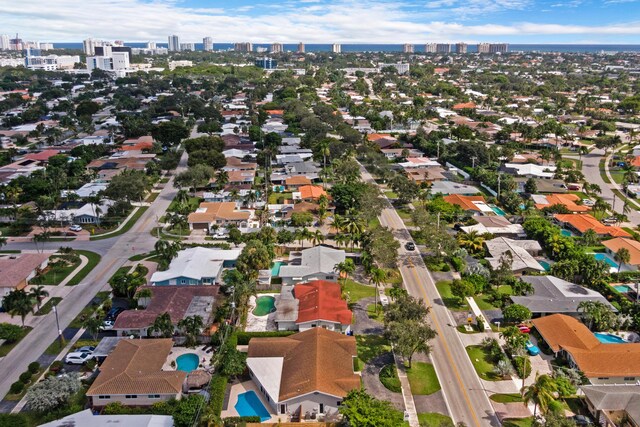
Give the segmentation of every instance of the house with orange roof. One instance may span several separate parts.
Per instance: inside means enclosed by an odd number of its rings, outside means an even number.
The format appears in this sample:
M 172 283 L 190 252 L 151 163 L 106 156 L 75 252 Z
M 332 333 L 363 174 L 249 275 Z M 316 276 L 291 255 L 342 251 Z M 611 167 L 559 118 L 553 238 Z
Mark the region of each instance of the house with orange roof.
M 465 211 L 472 214 L 496 214 L 487 204 L 483 196 L 467 196 L 456 194 L 452 194 L 443 197 L 444 201 L 448 203 L 456 205 L 461 207 Z
M 594 333 L 576 318 L 561 314 L 554 314 L 549 316 L 533 319 L 532 323 L 544 341 L 556 356 L 562 355 L 566 358 L 571 366 L 582 371 L 592 384 L 635 384 L 640 378 L 640 343 L 631 343 L 608 333 Z
M 588 230 L 593 230 L 598 235 L 602 237 L 631 237 L 631 235 L 621 227 L 609 226 L 602 223 L 589 214 L 556 214 L 554 217 L 557 223 L 562 227 L 566 228 L 579 235 L 583 234 Z
M 567 208 L 570 212 L 575 213 L 586 212 L 592 209 L 588 206 L 577 204 L 582 200 L 576 194 L 554 194 L 540 195 L 536 194 L 531 196 L 535 204 L 535 208 L 539 210 L 556 205 L 562 205 Z
M 456 104 L 451 108 L 454 110 L 473 109 L 477 108 L 476 107 L 476 104 L 472 102 L 469 102 L 465 103 L 460 103 Z
M 279 330 L 294 330 L 303 331 L 317 327 L 348 334 L 352 320 L 352 313 L 342 295 L 340 284 L 324 280 L 315 280 L 305 283 L 301 283 L 294 285 L 284 285 L 276 302 L 276 311 L 274 320 Z
M 372 133 L 367 135 L 367 140 L 372 142 L 377 140 L 380 139 L 396 139 L 389 134 Z
M 35 153 L 30 153 L 25 155 L 23 159 L 33 160 L 42 163 L 47 163 L 50 158 L 57 155 L 61 154 L 60 151 L 53 149 L 45 150 Z
M 190 230 L 206 230 L 211 233 L 213 225 L 222 227 L 234 225 L 240 228 L 249 228 L 249 222 L 252 217 L 252 211 L 246 210 L 236 210 L 236 202 L 202 202 L 197 210 L 188 216 L 188 221 Z
M 315 185 L 304 185 L 299 187 L 298 191 L 299 193 L 299 199 L 307 201 L 312 200 L 318 200 L 322 196 L 328 197 L 327 193 L 321 186 Z M 294 199 L 296 198 L 294 194 Z
M 269 116 L 274 117 L 282 117 L 284 114 L 284 110 L 276 109 L 272 109 L 274 110 L 265 110 L 265 111 Z
M 603 242 L 602 242 L 608 255 L 613 258 L 618 251 L 623 248 L 629 252 L 630 256 L 630 262 L 622 264 L 621 270 L 638 270 L 640 265 L 640 242 L 630 238 L 617 237 Z
M 312 184 L 310 179 L 305 176 L 300 175 L 296 176 L 289 177 L 285 179 L 285 184 L 288 190 L 294 191 L 298 190 L 302 186 L 309 186 Z

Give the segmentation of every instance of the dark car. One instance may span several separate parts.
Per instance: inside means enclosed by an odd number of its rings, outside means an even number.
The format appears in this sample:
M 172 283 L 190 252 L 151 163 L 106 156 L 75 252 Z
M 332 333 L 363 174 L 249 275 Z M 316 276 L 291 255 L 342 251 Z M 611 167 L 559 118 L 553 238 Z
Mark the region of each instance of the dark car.
M 593 426 L 594 424 L 592 420 L 588 416 L 580 415 L 574 415 L 574 416 L 570 418 L 579 426 Z
M 411 251 L 415 250 L 415 244 L 412 242 L 407 242 L 405 245 L 405 249 L 409 251 Z
M 111 308 L 104 318 L 107 320 L 115 320 L 121 312 L 122 312 L 126 309 L 119 307 L 114 307 L 116 308 Z

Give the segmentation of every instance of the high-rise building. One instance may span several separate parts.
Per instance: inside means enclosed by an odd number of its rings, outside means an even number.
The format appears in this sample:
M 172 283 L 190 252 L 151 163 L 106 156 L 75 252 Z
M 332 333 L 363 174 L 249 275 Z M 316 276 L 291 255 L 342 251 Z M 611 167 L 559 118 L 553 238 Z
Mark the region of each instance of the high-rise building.
M 436 52 L 439 53 L 450 53 L 451 51 L 451 45 L 447 43 L 438 43 L 436 46 Z
M 298 45 L 297 52 L 300 53 L 305 53 L 305 44 L 301 42 Z
M 489 49 L 489 53 L 504 53 L 508 52 L 508 44 L 504 43 L 500 43 L 496 44 L 490 44 Z
M 477 49 L 478 53 L 484 54 L 485 53 L 489 53 L 490 51 L 490 44 L 488 43 L 480 43 L 477 45 Z
M 273 43 L 270 49 L 271 53 L 282 53 L 284 49 L 283 50 L 283 45 L 280 43 Z
M 468 49 L 468 48 L 467 44 L 460 42 L 458 43 L 456 43 L 455 48 L 456 49 L 456 53 L 461 54 L 466 54 Z
M 150 41 L 146 43 L 146 49 L 156 49 L 157 47 L 157 46 L 156 42 L 155 42 Z
M 168 37 L 168 50 L 171 51 L 180 51 L 180 41 L 178 36 L 176 35 L 172 35 Z
M 203 50 L 206 51 L 213 51 L 213 39 L 210 37 L 204 37 L 203 40 Z
M 41 50 L 50 50 L 54 49 L 53 43 L 40 42 L 38 45 Z
M 15 50 L 20 51 L 24 49 L 25 48 L 23 40 L 16 34 L 16 36 L 14 39 L 10 39 L 9 42 L 10 46 L 10 50 Z
M 1 35 L 0 36 L 0 50 L 9 50 L 10 48 L 10 44 L 9 39 L 10 41 L 9 35 L 3 34 Z
M 83 40 L 83 52 L 88 55 L 94 55 L 95 53 L 95 47 L 98 46 L 102 46 L 102 41 L 97 40 L 90 38 Z
M 180 43 L 180 50 L 183 51 L 195 51 L 195 44 L 193 43 Z
M 253 46 L 251 42 L 240 42 L 234 44 L 234 50 L 240 52 L 252 52 L 253 50 Z
M 335 53 L 341 53 L 341 44 L 334 43 L 332 46 L 332 52 Z
M 94 56 L 87 56 L 87 67 L 90 72 L 95 69 L 99 69 L 107 71 L 116 71 L 128 69 L 130 65 L 130 61 L 129 52 L 125 51 L 110 51 L 108 50 L 106 55 Z
M 269 57 L 264 57 L 255 60 L 255 66 L 264 69 L 272 70 L 270 69 L 276 69 L 278 64 L 276 60 Z
M 437 44 L 435 43 L 427 43 L 429 44 L 425 44 L 425 52 L 428 53 L 436 53 L 437 51 Z
M 414 53 L 414 45 L 412 44 L 404 44 L 403 47 L 403 53 Z

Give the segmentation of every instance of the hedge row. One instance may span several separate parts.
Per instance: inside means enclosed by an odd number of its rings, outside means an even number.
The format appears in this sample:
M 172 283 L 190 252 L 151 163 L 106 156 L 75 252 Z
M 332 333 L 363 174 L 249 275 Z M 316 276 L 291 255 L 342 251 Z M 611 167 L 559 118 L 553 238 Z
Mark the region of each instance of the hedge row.
M 261 423 L 261 418 L 258 416 L 246 416 L 242 417 L 230 417 L 222 419 L 224 427 L 242 427 L 246 426 L 246 423 Z
M 209 391 L 210 395 L 210 400 L 209 404 L 212 408 L 215 415 L 220 416 L 222 410 L 228 381 L 228 377 L 220 374 L 215 374 L 212 379 L 210 383 L 210 387 Z
M 285 337 L 291 335 L 295 333 L 295 331 L 271 331 L 267 332 L 237 332 L 238 345 L 248 345 L 251 338 L 256 337 Z

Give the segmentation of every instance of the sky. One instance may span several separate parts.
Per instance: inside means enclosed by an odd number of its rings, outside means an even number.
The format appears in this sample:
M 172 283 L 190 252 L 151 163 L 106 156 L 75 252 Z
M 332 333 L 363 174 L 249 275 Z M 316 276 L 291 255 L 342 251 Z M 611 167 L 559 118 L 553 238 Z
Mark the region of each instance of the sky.
M 520 43 L 640 44 L 640 0 L 406 0 L 247 0 L 6 0 L 0 2 L 0 34 L 19 34 L 25 40 L 48 42 L 78 42 L 90 37 L 108 40 L 122 40 L 126 42 L 167 41 L 167 35 L 178 34 L 183 42 L 201 42 L 203 37 L 209 36 L 219 43 L 250 41 L 254 43 L 385 43 L 389 44 L 439 42 L 497 42 Z

